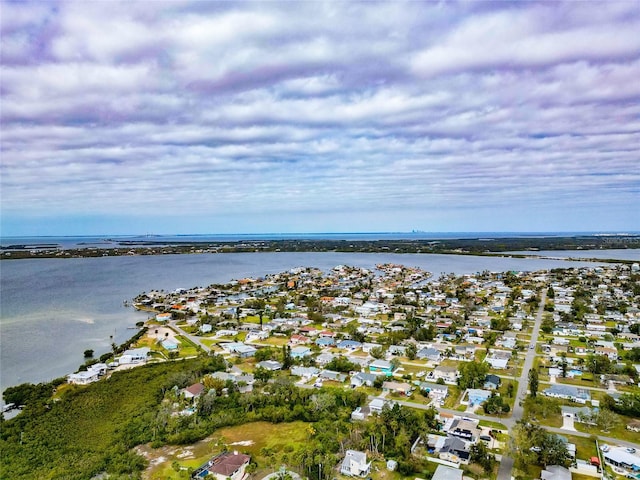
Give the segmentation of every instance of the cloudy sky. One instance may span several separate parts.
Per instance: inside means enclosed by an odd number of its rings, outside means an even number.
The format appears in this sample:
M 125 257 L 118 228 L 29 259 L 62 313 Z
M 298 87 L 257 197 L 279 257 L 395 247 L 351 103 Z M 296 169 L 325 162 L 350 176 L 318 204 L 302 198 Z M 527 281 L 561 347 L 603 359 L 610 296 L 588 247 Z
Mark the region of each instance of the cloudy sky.
M 272 2 L 80 2 L 1 2 L 1 235 L 407 231 L 640 231 L 640 3 L 636 1 L 576 2 Z

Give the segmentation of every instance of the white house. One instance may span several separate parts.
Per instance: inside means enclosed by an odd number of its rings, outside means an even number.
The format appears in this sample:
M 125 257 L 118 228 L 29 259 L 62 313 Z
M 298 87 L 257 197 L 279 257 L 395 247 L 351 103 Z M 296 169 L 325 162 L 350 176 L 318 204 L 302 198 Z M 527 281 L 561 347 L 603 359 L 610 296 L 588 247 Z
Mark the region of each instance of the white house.
M 365 477 L 369 474 L 371 466 L 371 462 L 367 462 L 366 453 L 353 450 L 347 450 L 343 461 L 340 468 L 340 473 L 349 476 L 354 476 Z
M 119 364 L 132 364 L 141 363 L 146 361 L 151 350 L 150 348 L 146 347 L 126 350 L 119 358 L 118 361 Z

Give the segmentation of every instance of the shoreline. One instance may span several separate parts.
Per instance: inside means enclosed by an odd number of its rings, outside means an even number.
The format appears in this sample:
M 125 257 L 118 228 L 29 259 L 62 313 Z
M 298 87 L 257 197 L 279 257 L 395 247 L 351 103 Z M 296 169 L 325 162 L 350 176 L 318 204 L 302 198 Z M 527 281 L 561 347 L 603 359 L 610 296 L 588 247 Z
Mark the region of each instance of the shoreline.
M 19 244 L 0 246 L 0 260 L 47 258 L 85 258 L 127 256 L 193 254 L 273 252 L 291 252 L 308 253 L 315 252 L 360 253 L 435 254 L 522 258 L 559 259 L 571 261 L 594 261 L 610 263 L 633 263 L 634 260 L 610 258 L 583 257 L 579 258 L 570 257 L 556 258 L 547 254 L 553 251 L 598 251 L 640 249 L 640 236 L 586 236 L 577 236 L 533 238 L 523 237 L 451 239 L 433 240 L 417 239 L 375 240 L 265 240 L 173 242 L 121 241 L 111 247 L 88 246 L 84 247 L 64 248 L 59 244 Z M 537 251 L 545 251 L 546 255 L 538 255 Z

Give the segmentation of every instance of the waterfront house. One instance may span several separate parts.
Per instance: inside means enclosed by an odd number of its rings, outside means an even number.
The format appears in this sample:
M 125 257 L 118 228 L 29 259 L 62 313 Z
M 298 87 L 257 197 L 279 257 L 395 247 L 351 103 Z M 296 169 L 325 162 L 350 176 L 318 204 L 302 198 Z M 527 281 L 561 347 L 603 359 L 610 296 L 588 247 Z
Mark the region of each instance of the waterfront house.
M 67 375 L 67 379 L 68 383 L 72 384 L 81 385 L 86 385 L 95 382 L 99 380 L 99 372 L 97 371 L 88 369 L 87 371 L 82 371 L 75 373 Z
M 139 363 L 146 362 L 151 349 L 147 347 L 141 347 L 141 348 L 125 350 L 121 356 L 117 359 L 119 364 L 135 364 Z

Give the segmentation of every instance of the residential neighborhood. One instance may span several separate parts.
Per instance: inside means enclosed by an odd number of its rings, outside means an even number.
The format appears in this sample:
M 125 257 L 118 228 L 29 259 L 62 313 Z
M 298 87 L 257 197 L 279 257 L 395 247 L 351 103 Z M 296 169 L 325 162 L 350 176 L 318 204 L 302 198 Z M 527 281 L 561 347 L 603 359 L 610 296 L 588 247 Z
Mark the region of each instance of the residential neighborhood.
M 339 265 L 329 271 L 303 267 L 259 278 L 245 278 L 222 285 L 168 292 L 151 290 L 135 298 L 135 307 L 149 313 L 145 334 L 132 346 L 107 364 L 98 363 L 68 377 L 68 382 L 83 386 L 108 376 L 110 371 L 174 359 L 216 355 L 224 359 L 225 369 L 208 375 L 172 394 L 171 415 L 194 416 L 207 396 L 257 393 L 273 382 L 290 381 L 299 389 L 342 389 L 362 392 L 366 400 L 351 412 L 351 422 L 366 422 L 395 409 L 415 409 L 434 412 L 437 427 L 412 438 L 409 455 L 436 468 L 456 469 L 473 478 L 511 478 L 517 470 L 542 479 L 626 476 L 640 468 L 640 457 L 633 446 L 640 444 L 640 436 L 632 421 L 638 409 L 640 364 L 640 291 L 637 264 L 534 272 L 483 272 L 473 275 L 442 275 L 437 279 L 421 269 L 382 263 L 375 270 Z M 384 458 L 374 451 L 349 449 L 338 454 L 332 475 L 368 478 L 381 469 L 394 471 L 406 458 Z M 529 447 L 528 455 L 544 449 L 545 442 L 559 442 L 564 456 L 557 457 L 558 464 L 523 464 L 513 440 L 522 430 L 537 428 L 528 438 L 543 435 L 547 440 Z M 194 471 L 194 478 L 206 471 L 216 475 L 222 460 L 217 459 Z M 235 479 L 248 456 L 229 455 L 237 469 L 227 475 Z

